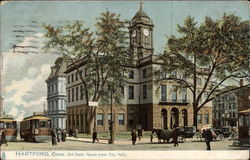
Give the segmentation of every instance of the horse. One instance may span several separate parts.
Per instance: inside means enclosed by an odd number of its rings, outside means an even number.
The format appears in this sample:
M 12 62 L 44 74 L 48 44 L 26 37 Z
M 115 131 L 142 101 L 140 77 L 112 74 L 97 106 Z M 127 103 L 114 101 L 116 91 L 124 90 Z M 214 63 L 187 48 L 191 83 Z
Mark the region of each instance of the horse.
M 166 130 L 165 131 L 161 129 L 155 129 L 155 127 L 152 131 L 152 134 L 156 133 L 158 140 L 158 142 L 161 142 L 162 138 L 165 144 L 166 140 L 167 142 L 168 143 L 172 137 L 172 131 Z

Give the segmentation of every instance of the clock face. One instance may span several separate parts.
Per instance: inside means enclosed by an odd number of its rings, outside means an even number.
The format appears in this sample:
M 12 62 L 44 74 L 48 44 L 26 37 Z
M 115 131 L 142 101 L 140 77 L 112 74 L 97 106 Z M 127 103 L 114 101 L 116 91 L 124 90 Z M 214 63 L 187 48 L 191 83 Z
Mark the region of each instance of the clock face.
M 132 34 L 133 37 L 137 36 L 136 35 L 136 31 L 133 31 Z
M 148 29 L 143 29 L 143 33 L 146 37 L 147 35 L 148 37 L 149 33 Z

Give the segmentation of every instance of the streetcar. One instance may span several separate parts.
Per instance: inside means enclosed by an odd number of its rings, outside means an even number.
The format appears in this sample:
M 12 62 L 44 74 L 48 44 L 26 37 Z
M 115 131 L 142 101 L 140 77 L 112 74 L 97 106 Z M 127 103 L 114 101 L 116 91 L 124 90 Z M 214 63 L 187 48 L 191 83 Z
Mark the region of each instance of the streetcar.
M 20 135 L 21 139 L 24 139 L 24 141 L 41 142 L 43 142 L 51 140 L 51 135 L 50 137 L 51 129 L 51 120 L 47 117 L 43 115 L 35 115 L 33 116 L 27 117 L 23 119 L 20 123 Z
M 17 141 L 17 121 L 15 119 L 11 118 L 1 118 L 0 121 L 0 134 L 2 135 L 3 132 L 5 132 L 7 142 L 8 141 Z M 0 138 L 1 140 L 1 135 Z
M 238 141 L 239 145 L 250 145 L 250 108 L 247 109 L 242 111 L 241 110 L 238 114 Z

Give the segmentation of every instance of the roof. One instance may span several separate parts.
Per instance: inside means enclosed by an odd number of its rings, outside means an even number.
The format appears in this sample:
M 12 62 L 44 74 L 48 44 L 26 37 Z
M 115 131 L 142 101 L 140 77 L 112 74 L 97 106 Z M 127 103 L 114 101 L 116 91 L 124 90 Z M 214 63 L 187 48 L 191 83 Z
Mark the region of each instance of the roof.
M 65 57 L 60 57 L 56 59 L 55 64 L 55 65 L 51 67 L 51 72 L 48 78 L 49 79 L 60 76 L 65 76 L 65 73 L 64 72 L 66 71 L 67 63 L 70 60 L 69 57 L 63 56 Z
M 250 114 L 250 108 L 248 108 L 248 109 L 240 111 L 239 113 L 248 114 Z
M 134 19 L 141 19 L 143 17 L 150 19 L 148 15 L 142 10 L 142 3 L 140 3 L 140 10 L 137 12 L 133 18 Z
M 1 118 L 0 121 L 11 122 L 16 122 L 16 120 L 12 118 Z
M 37 116 L 32 116 L 24 118 L 23 121 L 26 121 L 34 119 L 43 120 L 47 120 L 51 119 L 47 117 L 42 115 L 35 115 Z

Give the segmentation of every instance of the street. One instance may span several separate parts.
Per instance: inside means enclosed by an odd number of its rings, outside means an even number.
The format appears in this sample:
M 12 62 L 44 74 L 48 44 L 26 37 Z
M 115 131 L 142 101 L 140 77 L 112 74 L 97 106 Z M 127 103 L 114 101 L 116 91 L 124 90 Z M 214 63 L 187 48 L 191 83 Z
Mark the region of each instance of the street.
M 8 146 L 2 145 L 1 149 L 10 151 L 11 150 L 206 150 L 206 146 L 205 142 L 195 142 L 187 141 L 183 143 L 179 143 L 179 147 L 174 147 L 172 143 L 158 143 L 157 139 L 154 139 L 153 143 L 152 144 L 148 138 L 144 138 L 140 141 L 139 142 L 137 141 L 136 145 L 132 145 L 130 140 L 116 140 L 114 144 L 109 144 L 108 145 L 107 140 L 102 140 L 101 139 L 99 143 L 92 143 L 90 138 L 80 138 L 76 139 L 72 137 L 68 137 L 66 142 L 58 142 L 57 146 L 52 146 L 51 142 L 40 143 L 26 142 L 20 140 L 17 142 L 10 142 L 9 141 Z M 248 149 L 248 148 L 232 146 L 233 142 L 226 139 L 223 141 L 215 141 L 211 142 L 211 146 L 212 150 L 235 150 Z

